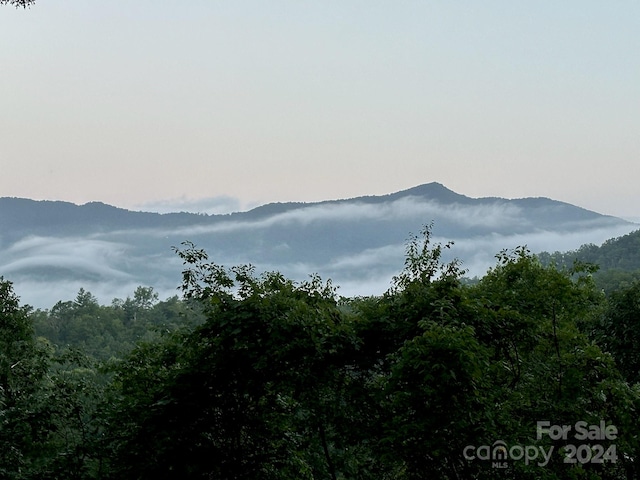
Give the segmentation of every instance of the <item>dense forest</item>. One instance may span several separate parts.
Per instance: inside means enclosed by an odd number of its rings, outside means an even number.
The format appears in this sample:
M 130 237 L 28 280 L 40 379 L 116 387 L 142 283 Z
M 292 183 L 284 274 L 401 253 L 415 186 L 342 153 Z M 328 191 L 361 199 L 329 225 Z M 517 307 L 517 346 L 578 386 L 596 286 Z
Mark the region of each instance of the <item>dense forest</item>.
M 459 262 L 442 263 L 444 245 L 432 243 L 430 226 L 407 242 L 405 264 L 386 293 L 375 297 L 343 298 L 331 282 L 312 275 L 307 282 L 293 282 L 277 272 L 257 273 L 252 266 L 222 267 L 190 242 L 175 250 L 184 263 L 181 295 L 161 301 L 151 287 L 140 287 L 129 297 L 101 306 L 89 291 L 80 290 L 75 300 L 59 302 L 49 310 L 34 310 L 20 302 L 7 279 L 0 283 L 0 478 L 15 479 L 441 479 L 640 479 L 640 346 L 640 283 L 636 281 L 606 293 L 594 283 L 597 266 L 582 262 L 545 262 L 523 247 L 498 253 L 495 266 L 475 283 L 464 282 L 464 270 Z
M 543 252 L 538 255 L 543 264 L 548 265 L 553 264 L 561 268 L 569 268 L 575 261 L 597 265 L 598 269 L 594 274 L 594 279 L 598 287 L 609 293 L 624 288 L 628 288 L 635 282 L 640 281 L 640 229 L 628 234 L 608 240 L 599 246 L 591 243 L 585 244 L 576 250 L 567 252 Z

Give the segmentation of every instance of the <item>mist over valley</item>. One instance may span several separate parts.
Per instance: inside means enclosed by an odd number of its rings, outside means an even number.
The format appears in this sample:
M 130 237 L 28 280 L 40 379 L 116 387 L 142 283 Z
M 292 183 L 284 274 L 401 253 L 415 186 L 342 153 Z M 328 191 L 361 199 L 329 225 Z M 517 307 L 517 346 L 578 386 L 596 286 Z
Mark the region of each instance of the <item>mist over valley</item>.
M 24 302 L 38 308 L 49 308 L 60 300 L 72 299 L 80 288 L 88 290 L 104 303 L 130 295 L 137 286 L 151 286 L 163 297 L 176 296 L 183 265 L 173 249 L 186 240 L 207 251 L 211 260 L 222 265 L 253 264 L 258 272 L 276 270 L 300 282 L 315 273 L 339 286 L 338 293 L 345 296 L 376 295 L 388 290 L 392 277 L 402 269 L 407 238 L 432 222 L 434 242 L 455 242 L 445 253 L 445 260 L 460 259 L 469 277 L 482 276 L 495 262 L 495 256 L 499 251 L 525 245 L 534 253 L 574 250 L 584 244 L 598 244 L 638 229 L 638 224 L 546 198 L 505 199 L 501 198 L 472 198 L 456 193 L 437 183 L 430 183 L 392 194 L 312 203 L 275 203 L 232 214 L 155 213 L 126 210 L 95 202 L 79 206 L 71 203 L 0 197 L 0 275 L 14 283 L 16 292 Z

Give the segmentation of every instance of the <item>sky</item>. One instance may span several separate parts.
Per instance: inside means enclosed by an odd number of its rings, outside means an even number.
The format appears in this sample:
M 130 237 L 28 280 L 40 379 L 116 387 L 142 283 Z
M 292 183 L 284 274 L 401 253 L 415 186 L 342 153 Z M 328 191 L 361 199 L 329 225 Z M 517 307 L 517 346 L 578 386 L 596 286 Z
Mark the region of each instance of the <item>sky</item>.
M 160 211 L 183 210 L 222 213 L 250 208 L 268 202 L 313 201 L 390 193 L 434 181 L 470 197 L 550 197 L 610 215 L 640 218 L 640 1 L 598 1 L 363 1 L 155 0 L 66 0 L 62 2 L 39 1 L 28 10 L 0 6 L 0 195 L 81 203 L 100 201 L 125 208 Z

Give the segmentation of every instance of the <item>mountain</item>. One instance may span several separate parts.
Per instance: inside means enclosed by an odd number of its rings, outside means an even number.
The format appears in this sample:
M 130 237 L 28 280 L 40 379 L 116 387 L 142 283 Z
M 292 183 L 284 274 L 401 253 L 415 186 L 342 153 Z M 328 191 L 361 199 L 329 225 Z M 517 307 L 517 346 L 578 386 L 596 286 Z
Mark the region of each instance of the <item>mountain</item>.
M 40 307 L 51 307 L 55 301 L 72 298 L 81 286 L 103 301 L 126 297 L 139 285 L 152 286 L 163 295 L 175 294 L 181 278 L 182 265 L 172 249 L 187 240 L 206 250 L 213 261 L 226 265 L 251 263 L 259 270 L 278 270 L 294 279 L 303 280 L 313 273 L 333 279 L 344 295 L 379 294 L 388 288 L 391 277 L 402 268 L 405 242 L 410 233 L 419 233 L 423 225 L 433 222 L 436 241 L 455 241 L 451 254 L 461 259 L 471 275 L 482 275 L 493 263 L 493 256 L 500 250 L 527 244 L 532 251 L 573 250 L 586 243 L 600 243 L 609 238 L 627 233 L 639 227 L 635 224 L 547 198 L 527 198 L 512 200 L 500 198 L 472 198 L 452 191 L 438 183 L 430 183 L 392 194 L 308 203 L 271 203 L 248 211 L 222 215 L 205 215 L 181 212 L 166 214 L 131 211 L 95 202 L 79 205 L 56 201 L 38 201 L 16 198 L 0 198 L 0 274 L 12 281 L 25 302 Z
M 624 235 L 609 239 L 599 246 L 592 243 L 584 244 L 577 249 L 566 252 L 557 252 L 552 253 L 544 252 L 540 253 L 539 257 L 543 263 L 553 263 L 559 266 L 570 267 L 576 260 L 596 265 L 600 268 L 594 275 L 597 285 L 608 293 L 630 285 L 634 281 L 640 280 L 640 229 Z

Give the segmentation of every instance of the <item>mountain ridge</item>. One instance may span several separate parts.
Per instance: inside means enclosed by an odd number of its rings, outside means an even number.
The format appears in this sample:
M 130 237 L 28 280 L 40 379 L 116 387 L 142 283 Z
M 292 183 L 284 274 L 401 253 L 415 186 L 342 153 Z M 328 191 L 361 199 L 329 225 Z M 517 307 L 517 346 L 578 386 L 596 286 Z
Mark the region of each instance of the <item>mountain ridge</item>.
M 145 216 L 157 219 L 212 219 L 217 220 L 245 217 L 257 217 L 261 215 L 272 215 L 286 212 L 293 209 L 317 206 L 358 202 L 365 203 L 382 203 L 408 197 L 418 197 L 441 203 L 457 203 L 461 204 L 480 203 L 511 202 L 515 204 L 534 203 L 546 203 L 550 205 L 563 205 L 603 217 L 614 218 L 624 222 L 633 223 L 618 217 L 602 214 L 565 202 L 545 197 L 524 197 L 512 199 L 491 196 L 474 198 L 455 192 L 438 182 L 431 182 L 387 194 L 377 195 L 367 195 L 338 199 L 332 199 L 313 202 L 270 202 L 247 210 L 220 214 L 211 214 L 183 211 L 163 213 L 119 207 L 98 201 L 92 201 L 82 204 L 59 200 L 36 200 L 20 197 L 0 197 L 0 225 L 8 221 L 16 222 L 3 214 L 8 207 L 15 209 L 16 205 L 22 210 L 26 207 L 36 207 L 41 210 L 38 221 L 45 219 L 59 221 L 63 214 L 75 210 L 80 220 L 89 220 L 89 216 L 98 213 L 103 215 L 102 220 L 109 219 L 115 213 L 140 220 Z M 52 208 L 58 208 L 56 215 L 51 216 Z
M 586 243 L 599 243 L 637 228 L 637 224 L 543 197 L 508 199 L 497 197 L 472 198 L 452 191 L 440 183 L 433 182 L 392 193 L 306 203 L 294 202 L 265 204 L 244 212 L 210 215 L 184 212 L 160 213 L 128 210 L 99 202 L 91 202 L 81 205 L 61 201 L 0 198 L 0 276 L 13 280 L 31 305 L 46 306 L 45 297 L 60 289 L 70 298 L 81 287 L 101 294 L 105 301 L 118 296 L 122 298 L 141 285 L 151 286 L 164 293 L 173 292 L 180 282 L 181 263 L 172 249 L 188 240 L 208 252 L 213 261 L 222 265 L 252 264 L 259 270 L 277 270 L 294 279 L 302 280 L 314 272 L 342 286 L 344 294 L 380 294 L 402 267 L 407 237 L 433 222 L 433 239 L 441 242 L 454 241 L 451 256 L 460 258 L 471 273 L 480 275 L 493 264 L 495 254 L 505 248 L 527 245 L 534 252 L 572 250 Z M 57 292 L 56 301 L 66 296 Z

